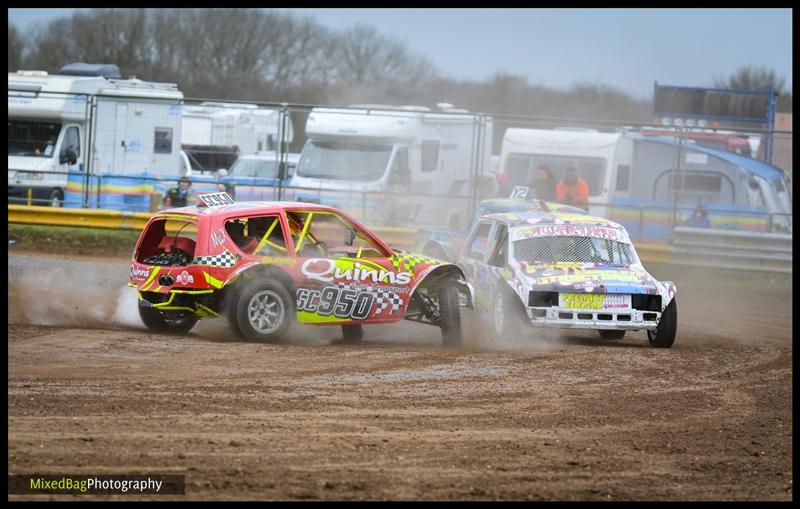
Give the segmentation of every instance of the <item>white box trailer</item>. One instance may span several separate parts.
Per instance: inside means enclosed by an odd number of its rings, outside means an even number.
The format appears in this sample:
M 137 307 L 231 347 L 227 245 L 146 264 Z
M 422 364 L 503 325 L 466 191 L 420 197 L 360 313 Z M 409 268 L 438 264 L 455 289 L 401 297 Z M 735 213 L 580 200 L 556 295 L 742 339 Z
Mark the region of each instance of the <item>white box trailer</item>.
M 61 206 L 68 191 L 68 181 L 75 187 L 77 203 L 67 203 L 71 206 L 81 206 L 81 178 L 74 173 L 94 176 L 93 190 L 118 196 L 144 196 L 153 183 L 133 177 L 177 178 L 180 173 L 181 103 L 183 95 L 175 84 L 149 82 L 136 79 L 121 79 L 116 65 L 67 64 L 55 76 L 43 71 L 20 71 L 8 74 L 8 171 L 9 197 L 25 198 L 29 191 L 37 198 L 48 199 L 52 205 Z M 111 178 L 129 176 L 131 180 Z
M 373 224 L 437 224 L 464 225 L 469 219 L 470 198 L 480 185 L 480 176 L 491 173 L 492 122 L 490 118 L 440 104 L 441 112 L 434 112 L 426 107 L 415 106 L 355 105 L 350 108 L 314 108 L 309 114 L 306 125 L 308 139 L 302 151 L 292 184 L 293 189 L 288 189 L 287 198 L 319 202 L 343 208 Z

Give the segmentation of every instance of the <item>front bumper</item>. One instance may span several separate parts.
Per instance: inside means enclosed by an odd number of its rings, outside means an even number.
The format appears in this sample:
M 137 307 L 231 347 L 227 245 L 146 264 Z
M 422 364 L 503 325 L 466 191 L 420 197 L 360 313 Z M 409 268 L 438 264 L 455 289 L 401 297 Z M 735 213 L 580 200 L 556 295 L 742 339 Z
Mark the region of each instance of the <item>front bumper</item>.
M 533 325 L 546 327 L 605 330 L 656 330 L 662 313 L 653 311 L 627 310 L 605 310 L 601 309 L 579 310 L 557 307 L 526 307 L 528 317 Z

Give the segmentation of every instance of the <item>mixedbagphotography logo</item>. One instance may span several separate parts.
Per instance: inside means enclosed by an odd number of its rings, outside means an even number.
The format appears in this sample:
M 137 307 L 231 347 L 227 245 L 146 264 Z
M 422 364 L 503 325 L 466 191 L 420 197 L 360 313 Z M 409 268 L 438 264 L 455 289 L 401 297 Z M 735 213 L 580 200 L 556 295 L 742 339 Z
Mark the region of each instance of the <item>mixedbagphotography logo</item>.
M 35 474 L 27 475 L 15 474 L 8 476 L 8 495 L 60 494 L 73 494 L 77 495 L 92 494 L 115 494 L 130 495 L 137 494 L 160 495 L 185 495 L 185 475 L 103 475 Z

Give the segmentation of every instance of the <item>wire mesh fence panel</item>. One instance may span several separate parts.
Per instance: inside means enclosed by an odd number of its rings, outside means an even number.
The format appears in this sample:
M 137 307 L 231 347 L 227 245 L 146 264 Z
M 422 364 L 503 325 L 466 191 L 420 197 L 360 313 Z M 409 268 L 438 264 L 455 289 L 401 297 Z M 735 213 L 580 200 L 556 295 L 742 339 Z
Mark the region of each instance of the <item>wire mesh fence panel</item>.
M 226 190 L 238 201 L 269 200 L 307 201 L 340 207 L 368 225 L 433 226 L 462 231 L 472 222 L 482 200 L 509 197 L 517 187 L 530 190 L 525 196 L 573 206 L 622 223 L 636 240 L 666 242 L 677 225 L 760 232 L 791 232 L 791 132 L 786 130 L 704 128 L 472 113 L 448 107 L 435 110 L 418 106 L 357 105 L 345 107 L 225 102 L 184 99 L 174 85 L 133 83 L 113 94 L 48 92 L 12 83 L 9 79 L 9 202 L 150 212 L 165 207 L 195 204 L 198 194 Z

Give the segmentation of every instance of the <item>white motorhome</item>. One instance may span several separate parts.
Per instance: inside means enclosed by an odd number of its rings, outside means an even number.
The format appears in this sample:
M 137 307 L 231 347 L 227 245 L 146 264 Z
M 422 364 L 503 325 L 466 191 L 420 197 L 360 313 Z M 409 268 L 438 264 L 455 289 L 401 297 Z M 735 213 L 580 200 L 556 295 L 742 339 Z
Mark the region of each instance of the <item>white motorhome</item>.
M 648 240 L 665 240 L 671 233 L 669 210 L 677 205 L 679 212 L 677 222 L 685 221 L 694 207 L 701 205 L 709 211 L 713 227 L 758 231 L 791 231 L 791 204 L 784 172 L 776 167 L 755 159 L 690 141 L 681 144 L 673 137 L 644 136 L 628 132 L 602 133 L 592 129 L 566 128 L 549 130 L 509 128 L 504 135 L 501 153 L 501 168 L 498 176 L 503 194 L 516 185 L 528 186 L 540 164 L 548 167 L 557 182 L 570 166 L 576 168 L 589 187 L 589 214 L 610 218 L 622 223 L 636 238 Z
M 338 206 L 373 224 L 437 224 L 464 225 L 469 219 L 470 198 L 479 186 L 479 178 L 491 170 L 492 123 L 490 118 L 440 103 L 440 111 L 434 112 L 426 107 L 415 106 L 355 105 L 350 108 L 315 108 L 309 114 L 306 126 L 307 142 L 304 146 L 292 183 L 286 197 Z
M 183 109 L 181 144 L 186 152 L 192 155 L 202 163 L 203 155 L 218 152 L 222 154 L 227 153 L 234 149 L 239 156 L 277 150 L 280 142 L 291 143 L 293 139 L 293 130 L 291 122 L 285 121 L 283 140 L 281 134 L 282 117 L 278 109 L 261 108 L 254 104 L 242 103 L 231 103 L 207 101 L 197 105 L 185 105 Z M 187 167 L 186 175 L 193 175 L 193 168 Z M 219 168 L 207 168 L 213 170 Z M 235 159 L 230 161 L 231 165 Z
M 24 198 L 30 193 L 36 198 L 47 200 L 54 206 L 61 206 L 69 193 L 67 181 L 74 183 L 77 204 L 67 200 L 67 206 L 81 206 L 82 175 L 91 175 L 98 179 L 104 175 L 131 176 L 130 180 L 109 178 L 91 181 L 91 189 L 112 189 L 115 196 L 125 196 L 127 189 L 140 198 L 147 194 L 147 181 L 132 178 L 143 176 L 162 178 L 179 175 L 180 161 L 181 103 L 183 96 L 175 84 L 148 82 L 136 79 L 122 79 L 116 65 L 67 64 L 55 76 L 43 71 L 20 71 L 8 74 L 8 171 L 9 197 Z M 92 207 L 100 201 L 90 201 Z

